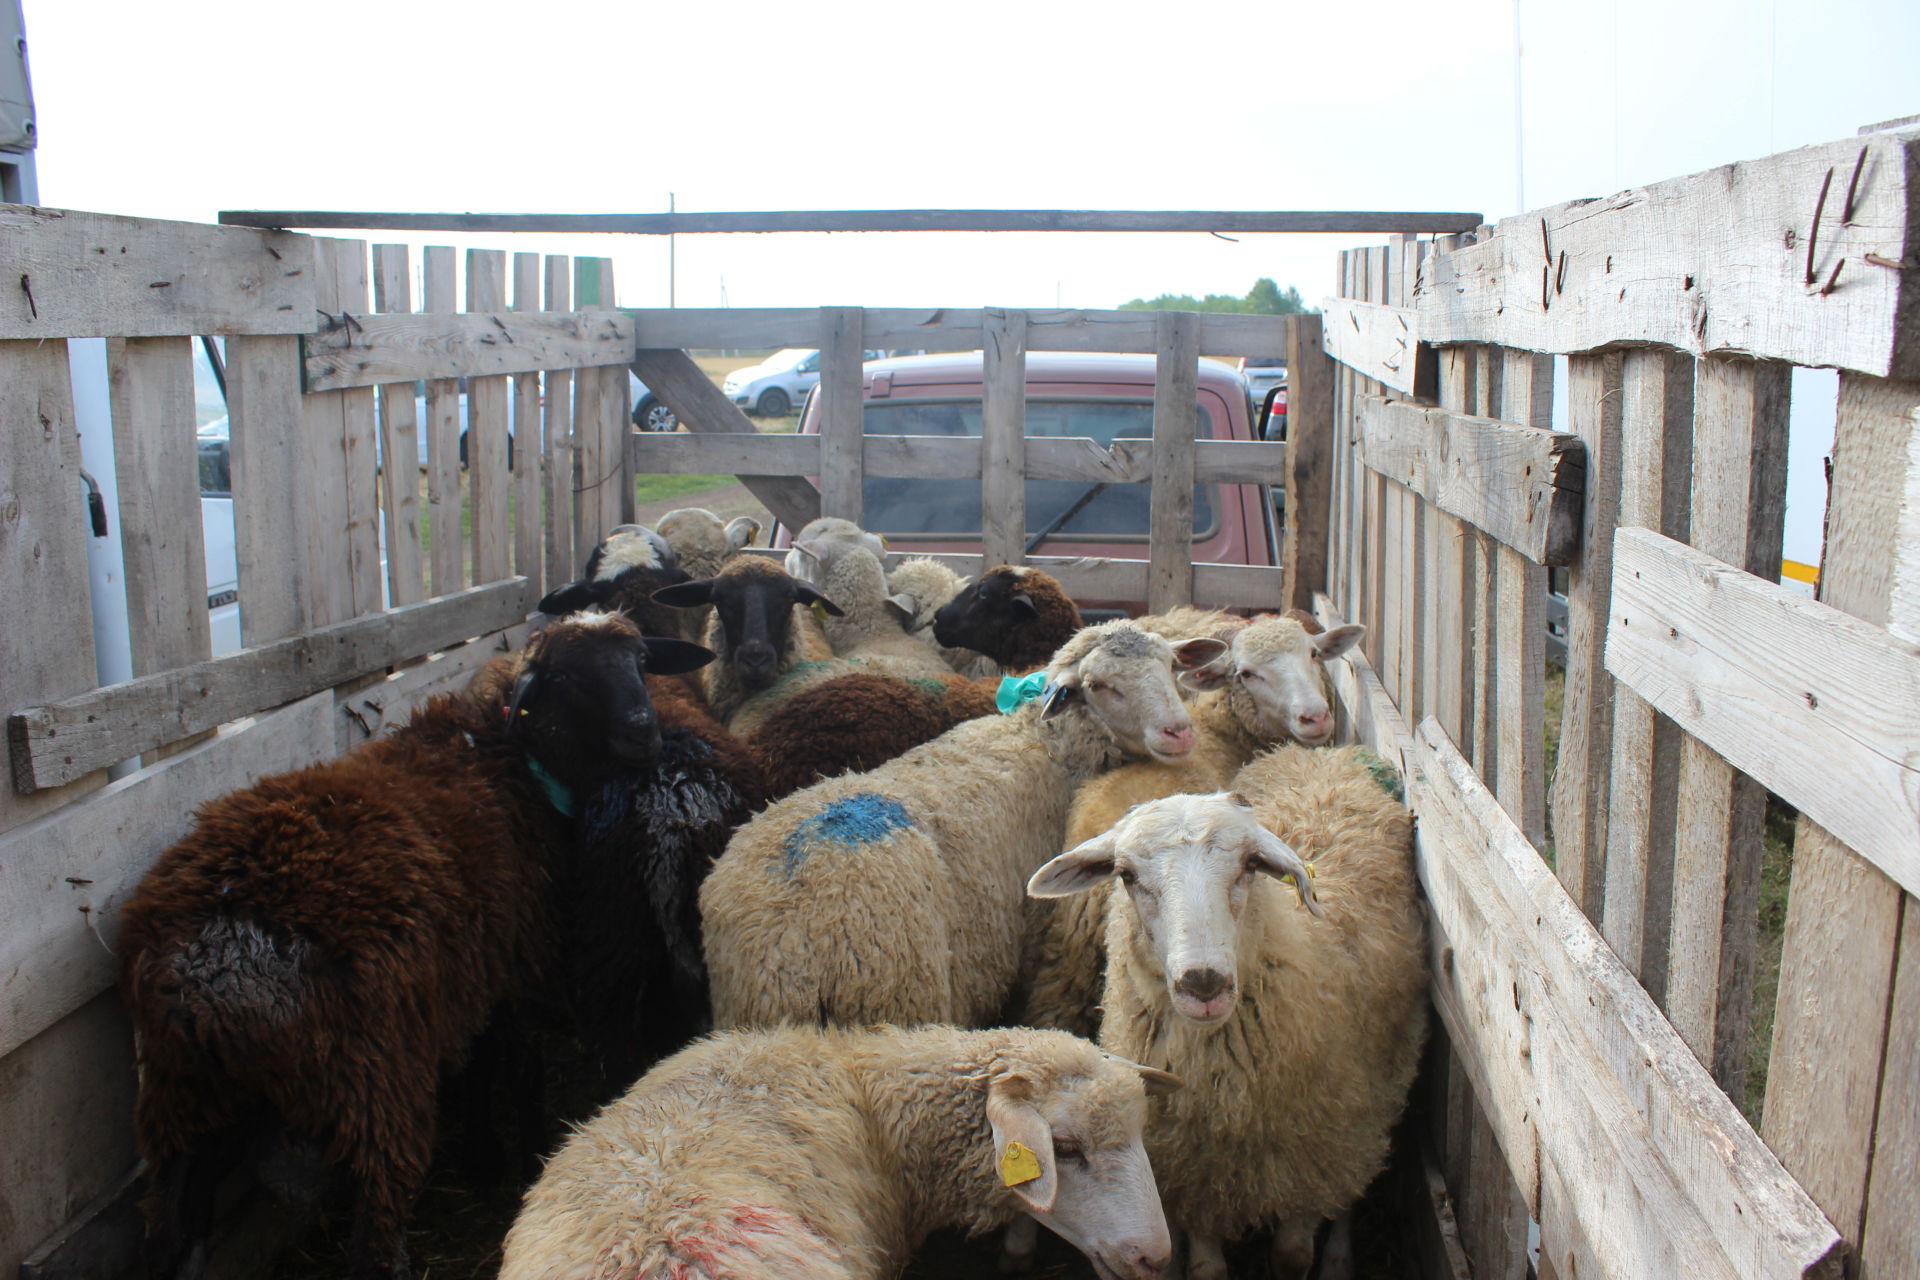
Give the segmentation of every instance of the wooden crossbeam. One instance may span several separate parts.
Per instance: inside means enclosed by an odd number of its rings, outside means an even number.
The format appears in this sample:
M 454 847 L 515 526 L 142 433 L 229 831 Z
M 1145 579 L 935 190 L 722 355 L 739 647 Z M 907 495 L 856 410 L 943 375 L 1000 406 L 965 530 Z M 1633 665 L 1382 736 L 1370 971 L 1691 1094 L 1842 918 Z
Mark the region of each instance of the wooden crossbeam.
M 633 322 L 620 313 L 604 311 L 564 312 L 510 311 L 445 315 L 412 314 L 330 315 L 303 342 L 305 389 L 308 393 L 417 380 L 503 374 L 629 363 L 634 348 Z
M 630 309 L 641 348 L 822 347 L 822 312 L 818 308 L 724 309 Z M 1026 349 L 1032 351 L 1149 352 L 1155 349 L 1158 313 L 1132 310 L 1027 310 Z M 943 308 L 865 308 L 862 332 L 867 348 L 939 351 L 969 351 L 982 348 L 989 309 Z M 1287 316 L 1194 313 L 1199 329 L 1199 352 L 1214 356 L 1285 354 Z
M 1411 308 L 1329 297 L 1323 300 L 1322 339 L 1326 354 L 1358 373 L 1404 393 L 1430 400 L 1438 397 L 1438 362 L 1434 350 L 1420 342 L 1418 317 Z

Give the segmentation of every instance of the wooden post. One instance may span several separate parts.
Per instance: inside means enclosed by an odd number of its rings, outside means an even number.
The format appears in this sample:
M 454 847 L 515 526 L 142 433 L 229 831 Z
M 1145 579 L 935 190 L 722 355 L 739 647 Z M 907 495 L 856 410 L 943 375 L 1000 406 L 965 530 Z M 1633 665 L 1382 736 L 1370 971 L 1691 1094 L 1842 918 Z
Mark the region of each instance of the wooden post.
M 513 443 L 509 453 L 513 504 L 514 573 L 528 578 L 530 595 L 537 600 L 543 593 L 543 564 L 541 556 L 542 436 L 540 376 L 536 371 L 513 376 Z M 539 253 L 515 253 L 513 261 L 513 294 L 511 308 L 517 311 L 541 310 L 541 266 Z
M 1474 748 L 1472 709 L 1476 638 L 1470 627 L 1475 613 L 1473 597 L 1476 580 L 1475 556 L 1480 542 L 1466 523 L 1431 503 L 1428 510 L 1434 530 L 1430 538 L 1437 572 L 1429 594 L 1434 603 L 1435 619 L 1428 646 L 1434 669 L 1427 681 L 1431 711 L 1463 754 L 1471 758 Z M 1441 352 L 1441 405 L 1464 413 L 1472 411 L 1476 396 L 1474 380 L 1476 363 L 1471 347 L 1448 347 Z
M 543 440 L 544 515 L 546 559 L 545 576 L 548 589 L 573 581 L 583 566 L 576 564 L 573 540 L 574 480 L 573 398 L 575 375 L 571 370 L 549 370 L 544 373 Z M 545 310 L 559 312 L 571 311 L 571 262 L 566 255 L 549 255 L 545 260 Z
M 1726 1091 L 1738 1096 L 1743 1086 L 1755 950 L 1765 792 L 1697 739 L 1682 742 L 1666 1010 L 1676 1028 Z M 1790 368 L 1786 365 L 1714 357 L 1702 361 L 1696 394 L 1691 542 L 1697 549 L 1771 580 L 1778 577 L 1783 531 Z
M 349 593 L 349 616 L 362 616 L 383 609 L 379 532 L 381 518 L 378 489 L 376 392 L 372 386 L 340 390 L 344 476 L 346 565 Z M 365 240 L 342 240 L 334 244 L 336 296 L 340 311 L 363 317 L 370 309 L 368 247 Z
M 836 307 L 822 309 L 821 381 L 818 394 L 821 398 L 821 513 L 859 523 L 863 515 L 864 458 L 863 389 L 861 372 L 864 354 L 864 314 L 861 309 Z
M 506 474 L 508 442 L 509 392 L 507 376 L 468 377 L 467 381 L 468 425 L 467 433 L 468 509 L 472 547 L 473 582 L 478 585 L 511 576 L 508 530 L 508 478 Z M 505 310 L 505 251 L 468 249 L 466 310 L 471 313 L 496 313 Z
M 438 379 L 427 382 L 425 395 L 428 439 L 427 503 L 432 595 L 441 596 L 460 590 L 464 584 L 465 534 L 461 523 L 464 503 L 459 465 L 460 395 L 458 379 Z M 426 246 L 423 251 L 422 312 L 433 314 L 453 314 L 456 309 L 456 265 L 453 248 L 446 246 Z
M 983 567 L 1024 563 L 1027 522 L 1025 504 L 1026 447 L 1025 406 L 1025 372 L 1028 317 L 1025 311 L 987 310 L 983 321 L 982 530 Z
M 1199 349 L 1197 316 L 1182 312 L 1161 312 L 1157 320 L 1148 585 L 1148 610 L 1157 614 L 1192 601 L 1192 555 L 1194 460 Z
M 1288 408 L 1284 530 L 1282 536 L 1283 599 L 1288 607 L 1310 610 L 1315 593 L 1331 593 L 1328 571 L 1333 524 L 1334 460 L 1333 387 L 1336 367 L 1323 350 L 1320 315 L 1288 316 L 1287 335 Z
M 413 383 L 405 382 L 378 387 L 378 405 L 382 460 L 381 491 L 385 522 L 385 537 L 390 603 L 397 607 L 425 599 L 421 529 L 418 417 Z M 378 312 L 406 314 L 412 312 L 411 269 L 408 246 L 393 244 L 373 245 L 375 308 Z

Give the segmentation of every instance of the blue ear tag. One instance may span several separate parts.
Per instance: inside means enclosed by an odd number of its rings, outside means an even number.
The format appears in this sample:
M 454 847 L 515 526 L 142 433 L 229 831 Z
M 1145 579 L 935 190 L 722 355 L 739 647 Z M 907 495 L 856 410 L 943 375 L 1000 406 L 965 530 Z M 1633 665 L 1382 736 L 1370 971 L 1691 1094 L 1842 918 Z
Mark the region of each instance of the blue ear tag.
M 1010 714 L 1026 703 L 1046 693 L 1049 688 L 1044 670 L 1020 677 L 1006 676 L 1002 678 L 996 694 L 996 707 L 1001 714 Z

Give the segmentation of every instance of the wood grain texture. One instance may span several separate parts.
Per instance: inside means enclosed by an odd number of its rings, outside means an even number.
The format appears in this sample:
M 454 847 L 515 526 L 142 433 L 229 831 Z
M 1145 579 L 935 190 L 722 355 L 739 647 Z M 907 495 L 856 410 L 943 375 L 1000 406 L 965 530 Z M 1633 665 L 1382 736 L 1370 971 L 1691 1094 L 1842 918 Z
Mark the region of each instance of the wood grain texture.
M 1437 386 L 1437 356 L 1431 347 L 1422 345 L 1419 338 L 1417 314 L 1410 308 L 1329 297 L 1322 301 L 1322 342 L 1326 355 L 1367 377 L 1406 394 L 1432 398 Z
M 376 393 L 370 385 L 340 392 L 344 478 L 346 565 L 349 590 L 349 616 L 361 616 L 384 608 L 381 558 Z M 356 241 L 338 241 L 335 249 L 336 303 L 343 312 L 356 309 L 364 315 L 369 305 L 369 272 L 367 243 Z
M 578 558 L 584 561 L 607 531 L 603 521 L 601 491 L 616 480 L 623 467 L 619 460 L 607 458 L 604 453 L 604 396 L 607 382 L 599 369 L 581 369 L 573 373 L 573 415 L 572 426 L 575 460 L 573 482 L 574 525 L 572 538 Z M 641 375 L 643 381 L 666 399 L 658 384 Z
M 1286 429 L 1287 461 L 1284 478 L 1285 523 L 1280 551 L 1285 580 L 1284 597 L 1291 608 L 1310 608 L 1314 594 L 1331 591 L 1329 571 L 1334 473 L 1333 364 L 1325 355 L 1320 342 L 1321 316 L 1294 316 L 1287 327 L 1288 412 Z M 1196 475 L 1200 467 L 1202 450 L 1196 450 Z
M 1471 755 L 1473 656 L 1475 645 L 1469 629 L 1474 612 L 1472 598 L 1475 582 L 1474 557 L 1479 542 L 1464 522 L 1435 503 L 1429 506 L 1435 528 L 1431 538 L 1435 577 L 1429 588 L 1435 607 L 1435 621 L 1428 653 L 1435 667 L 1429 679 L 1430 710 L 1466 754 Z M 1475 361 L 1469 348 L 1454 347 L 1441 350 L 1441 404 L 1455 412 L 1468 413 L 1474 400 Z
M 1920 339 L 1912 325 L 1920 273 L 1868 261 L 1903 262 L 1915 250 L 1909 239 L 1920 178 L 1920 133 L 1906 132 L 1822 144 L 1502 220 L 1489 240 L 1439 257 L 1418 309 L 1422 336 L 1432 342 L 1487 341 L 1530 350 L 1571 354 L 1620 345 L 1658 344 L 1700 354 L 1734 354 L 1897 377 L 1920 377 Z M 1864 153 L 1857 185 L 1849 180 Z
M 512 453 L 510 487 L 513 497 L 513 573 L 528 579 L 530 592 L 537 598 L 545 593 L 541 512 L 543 472 L 541 378 L 538 371 L 521 373 L 512 379 L 512 424 L 516 447 Z M 512 263 L 513 294 L 511 305 L 520 320 L 541 313 L 541 261 L 538 253 L 514 253 Z M 623 365 L 631 360 L 631 339 L 616 363 Z
M 8 282 L 0 312 L 0 339 L 119 338 L 229 334 L 299 334 L 311 329 L 316 305 L 312 242 L 310 237 L 20 205 L 0 205 L 0 239 L 7 246 Z
M 1497 705 L 1494 718 L 1500 745 L 1493 780 L 1495 793 L 1536 846 L 1546 841 L 1544 731 L 1545 669 L 1545 571 L 1504 544 L 1495 550 L 1497 604 L 1493 632 L 1497 668 L 1493 678 Z M 1550 359 L 1509 351 L 1502 354 L 1499 416 L 1506 421 L 1539 428 L 1551 422 L 1554 368 Z
M 235 337 L 226 344 L 230 445 L 242 644 L 255 647 L 298 631 L 310 622 L 310 566 L 307 536 L 312 507 L 298 499 L 309 479 L 302 440 L 303 410 L 299 389 L 297 339 L 290 337 Z
M 864 493 L 863 462 L 864 403 L 861 370 L 866 345 L 860 308 L 825 308 L 822 319 L 820 399 L 821 513 L 860 523 L 863 517 Z
M 0 837 L 0 1058 L 10 1053 L 114 985 L 117 969 L 112 947 L 117 910 L 159 853 L 189 830 L 197 806 L 274 773 L 297 768 L 333 754 L 333 698 L 322 692 L 292 706 L 227 730 L 174 756 L 115 781 L 83 804 L 71 805 Z
M 1366 395 L 1359 400 L 1362 459 L 1368 468 L 1406 486 L 1451 514 L 1477 526 L 1538 565 L 1571 564 L 1581 545 L 1587 462 L 1584 442 L 1572 435 Z
M 413 383 L 389 383 L 378 388 L 378 409 L 382 464 L 380 491 L 385 530 L 385 550 L 390 604 L 410 604 L 426 598 L 418 458 L 420 425 Z M 406 314 L 412 311 L 411 265 L 407 245 L 382 244 L 373 246 L 374 304 L 379 311 Z
M 544 369 L 628 364 L 634 349 L 633 321 L 621 314 L 598 311 L 517 314 L 523 309 L 516 303 L 514 308 L 442 318 L 419 315 L 335 315 L 303 342 L 304 368 L 308 393 L 410 380 L 527 373 Z
M 147 750 L 522 620 L 531 607 L 524 580 L 516 578 L 383 613 L 322 627 L 198 663 L 18 709 L 8 718 L 18 783 L 52 787 Z
M 533 623 L 522 622 L 431 654 L 422 660 L 400 668 L 372 684 L 333 690 L 338 715 L 332 720 L 335 753 L 342 754 L 406 721 L 412 712 L 432 697 L 463 691 L 481 667 L 494 658 L 524 647 L 535 631 Z
M 1027 445 L 1025 421 L 1026 318 L 1025 312 L 989 310 L 984 317 L 983 334 L 981 481 L 982 523 L 981 543 L 986 564 L 1023 564 L 1027 530 L 1025 487 L 1027 475 Z
M 1197 323 L 1188 313 L 1160 312 L 1155 374 L 1148 589 L 1146 596 L 1149 612 L 1162 612 L 1192 601 L 1191 543 L 1192 539 L 1196 396 L 1199 331 Z
M 549 589 L 574 580 L 585 557 L 581 555 L 577 566 L 573 537 L 574 478 L 573 397 L 574 375 L 568 370 L 549 370 L 544 374 L 543 431 L 543 467 L 545 575 Z M 571 266 L 569 256 L 549 255 L 544 260 L 544 303 L 547 310 L 565 312 L 571 308 Z
M 505 376 L 486 376 L 467 378 L 467 444 L 468 520 L 471 534 L 473 581 L 478 584 L 500 580 L 512 573 L 511 562 L 508 459 L 509 455 L 509 382 Z M 467 310 L 494 313 L 504 310 L 506 301 L 506 258 L 505 251 L 470 249 L 467 254 Z
M 345 463 L 346 409 L 344 394 L 301 395 L 301 426 L 286 444 L 301 457 L 300 484 L 277 493 L 277 501 L 304 506 L 301 522 L 305 537 L 306 622 L 315 625 L 331 624 L 353 615 L 351 556 L 348 541 L 347 469 Z M 315 304 L 321 310 L 333 314 L 341 309 L 341 256 L 347 242 L 321 238 L 314 241 Z M 243 619 L 246 610 L 243 582 Z
M 431 591 L 437 596 L 460 590 L 465 584 L 464 562 L 467 537 L 462 519 L 465 497 L 461 480 L 459 454 L 461 394 L 457 379 L 428 380 L 425 395 L 428 440 L 427 509 L 430 537 Z M 453 248 L 446 246 L 426 246 L 422 252 L 422 311 L 437 316 L 451 316 L 456 310 L 457 269 Z

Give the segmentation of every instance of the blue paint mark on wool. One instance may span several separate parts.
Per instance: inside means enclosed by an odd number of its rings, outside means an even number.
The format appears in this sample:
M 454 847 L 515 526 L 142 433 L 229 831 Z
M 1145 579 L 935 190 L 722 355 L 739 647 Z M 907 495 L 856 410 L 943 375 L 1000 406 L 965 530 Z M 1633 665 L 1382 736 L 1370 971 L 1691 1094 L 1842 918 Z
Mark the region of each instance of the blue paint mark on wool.
M 833 846 L 852 847 L 878 841 L 895 831 L 913 826 L 913 819 L 901 803 L 876 793 L 859 793 L 837 801 L 799 823 L 782 846 L 782 865 L 790 877 L 815 850 Z

